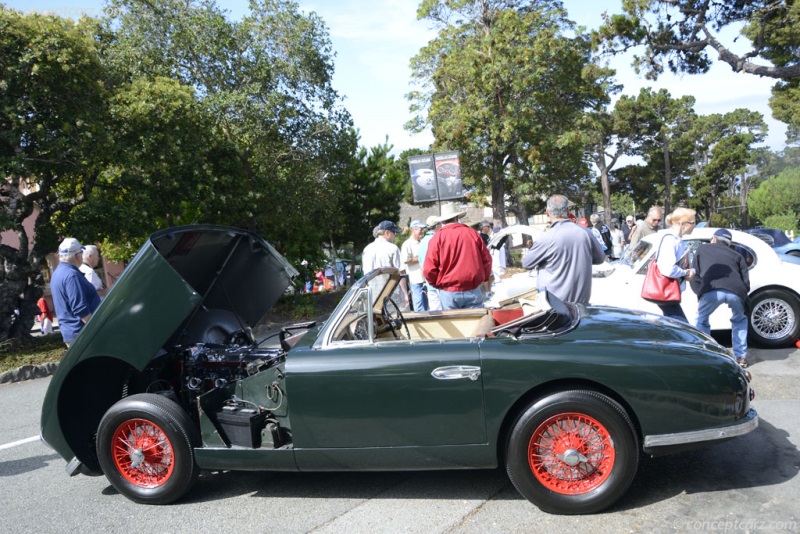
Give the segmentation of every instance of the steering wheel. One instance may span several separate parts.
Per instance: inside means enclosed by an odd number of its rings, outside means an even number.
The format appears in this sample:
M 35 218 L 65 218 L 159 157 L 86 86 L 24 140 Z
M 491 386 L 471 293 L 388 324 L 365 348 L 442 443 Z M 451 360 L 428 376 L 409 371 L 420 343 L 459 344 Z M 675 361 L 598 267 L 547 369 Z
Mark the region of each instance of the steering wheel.
M 388 296 L 384 298 L 382 310 L 382 314 L 390 328 L 391 331 L 394 337 L 398 339 L 402 339 L 402 333 L 400 330 L 401 325 L 405 330 L 407 339 L 411 339 L 410 333 L 402 313 L 396 303 Z M 389 309 L 389 304 L 393 305 L 396 316 L 393 316 Z
M 355 325 L 352 335 L 353 340 L 369 340 L 367 317 L 365 316 L 358 320 Z

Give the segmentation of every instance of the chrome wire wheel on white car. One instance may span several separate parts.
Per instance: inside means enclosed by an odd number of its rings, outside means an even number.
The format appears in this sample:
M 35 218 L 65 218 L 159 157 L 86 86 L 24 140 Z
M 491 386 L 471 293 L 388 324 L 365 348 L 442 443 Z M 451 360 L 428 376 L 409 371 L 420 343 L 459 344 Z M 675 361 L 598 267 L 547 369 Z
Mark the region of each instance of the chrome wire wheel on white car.
M 777 290 L 767 290 L 751 298 L 750 325 L 752 340 L 761 345 L 771 347 L 788 345 L 795 340 L 799 328 L 798 321 L 800 314 L 800 305 L 793 295 Z

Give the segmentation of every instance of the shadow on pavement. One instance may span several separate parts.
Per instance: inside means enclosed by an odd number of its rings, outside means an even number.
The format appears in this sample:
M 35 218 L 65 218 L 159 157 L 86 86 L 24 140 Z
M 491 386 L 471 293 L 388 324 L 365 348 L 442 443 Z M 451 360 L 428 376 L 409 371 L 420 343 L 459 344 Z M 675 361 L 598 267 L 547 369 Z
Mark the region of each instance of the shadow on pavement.
M 435 499 L 468 500 L 474 499 L 523 500 L 510 483 L 503 468 L 492 470 L 393 472 L 292 473 L 264 472 L 204 471 L 195 487 L 182 502 L 198 503 L 247 494 L 265 498 L 371 499 Z M 655 458 L 643 457 L 635 479 L 624 496 L 609 512 L 639 508 L 669 499 L 683 493 L 698 494 L 776 485 L 795 477 L 800 469 L 800 453 L 790 441 L 787 432 L 762 419 L 759 428 L 750 434 L 699 450 Z

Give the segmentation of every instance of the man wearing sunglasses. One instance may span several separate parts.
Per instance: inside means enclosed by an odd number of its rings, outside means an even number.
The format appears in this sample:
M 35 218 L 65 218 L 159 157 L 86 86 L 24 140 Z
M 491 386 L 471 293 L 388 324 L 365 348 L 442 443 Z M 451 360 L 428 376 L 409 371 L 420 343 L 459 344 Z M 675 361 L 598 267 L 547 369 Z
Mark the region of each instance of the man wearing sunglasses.
M 655 233 L 659 230 L 663 216 L 663 209 L 659 206 L 652 206 L 648 211 L 647 215 L 644 221 L 638 221 L 632 230 L 629 239 L 631 251 L 635 247 L 640 240 L 644 237 Z

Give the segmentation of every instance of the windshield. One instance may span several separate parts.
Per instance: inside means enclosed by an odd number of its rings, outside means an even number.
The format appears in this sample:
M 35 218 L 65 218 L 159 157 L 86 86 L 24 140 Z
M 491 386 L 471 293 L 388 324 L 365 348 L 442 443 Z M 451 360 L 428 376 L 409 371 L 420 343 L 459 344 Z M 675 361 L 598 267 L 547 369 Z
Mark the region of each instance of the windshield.
M 652 247 L 652 244 L 646 241 L 641 241 L 633 248 L 628 247 L 622 258 L 618 259 L 620 263 L 633 267 L 636 263 L 645 258 Z

